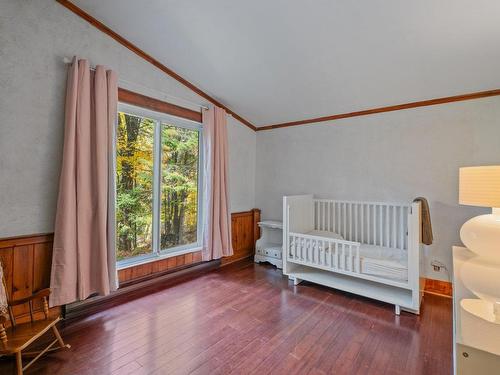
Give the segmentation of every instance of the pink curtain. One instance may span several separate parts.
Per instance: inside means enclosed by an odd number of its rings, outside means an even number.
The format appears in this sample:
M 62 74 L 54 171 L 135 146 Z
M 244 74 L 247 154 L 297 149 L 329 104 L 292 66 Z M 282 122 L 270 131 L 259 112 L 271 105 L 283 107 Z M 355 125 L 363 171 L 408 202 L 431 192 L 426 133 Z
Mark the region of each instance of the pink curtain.
M 64 148 L 57 206 L 51 278 L 51 306 L 61 305 L 84 299 L 95 293 L 105 295 L 116 289 L 116 274 L 114 248 L 114 196 L 108 192 L 114 187 L 113 159 L 114 130 L 116 118 L 118 90 L 116 74 L 112 71 L 107 71 L 101 65 L 92 71 L 87 60 L 79 60 L 75 57 L 69 70 L 66 97 Z
M 228 169 L 228 150 L 226 113 L 223 109 L 211 106 L 208 110 L 203 110 L 203 138 L 204 160 L 204 207 L 203 244 L 202 259 L 206 261 L 232 255 L 233 251 L 231 240 L 231 223 L 229 202 Z

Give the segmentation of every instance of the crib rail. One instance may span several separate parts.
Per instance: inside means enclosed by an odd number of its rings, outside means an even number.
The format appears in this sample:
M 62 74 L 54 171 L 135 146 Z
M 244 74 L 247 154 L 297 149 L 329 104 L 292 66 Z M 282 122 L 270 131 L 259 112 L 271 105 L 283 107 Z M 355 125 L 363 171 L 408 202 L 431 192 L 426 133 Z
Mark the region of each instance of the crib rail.
M 359 251 L 360 243 L 317 236 L 299 233 L 289 232 L 289 250 L 288 259 L 293 262 L 308 265 L 333 271 L 345 271 L 358 274 L 361 272 L 360 255 Z
M 408 250 L 408 216 L 411 211 L 411 206 L 407 204 L 372 202 L 344 201 L 339 200 L 313 199 L 314 216 L 314 229 L 317 230 L 333 232 L 340 234 L 345 240 L 367 244 L 386 247 L 396 248 L 404 250 Z

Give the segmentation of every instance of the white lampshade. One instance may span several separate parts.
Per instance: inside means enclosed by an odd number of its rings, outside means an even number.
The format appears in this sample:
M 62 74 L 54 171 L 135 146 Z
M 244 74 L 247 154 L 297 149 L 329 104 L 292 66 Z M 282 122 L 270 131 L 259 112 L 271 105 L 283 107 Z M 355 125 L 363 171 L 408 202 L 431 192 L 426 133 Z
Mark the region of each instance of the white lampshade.
M 464 167 L 459 169 L 459 203 L 465 205 L 488 207 L 500 207 L 500 166 L 479 166 L 475 167 Z

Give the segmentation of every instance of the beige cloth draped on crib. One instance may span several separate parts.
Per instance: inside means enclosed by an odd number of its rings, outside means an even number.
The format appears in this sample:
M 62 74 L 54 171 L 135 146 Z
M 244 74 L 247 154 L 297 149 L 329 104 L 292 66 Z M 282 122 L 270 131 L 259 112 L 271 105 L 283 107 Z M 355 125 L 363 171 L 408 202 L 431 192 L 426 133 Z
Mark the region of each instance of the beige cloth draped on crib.
M 429 205 L 427 199 L 422 197 L 418 197 L 414 199 L 414 202 L 421 202 L 421 240 L 423 244 L 427 245 L 431 245 L 433 242 L 433 234 L 431 220 Z

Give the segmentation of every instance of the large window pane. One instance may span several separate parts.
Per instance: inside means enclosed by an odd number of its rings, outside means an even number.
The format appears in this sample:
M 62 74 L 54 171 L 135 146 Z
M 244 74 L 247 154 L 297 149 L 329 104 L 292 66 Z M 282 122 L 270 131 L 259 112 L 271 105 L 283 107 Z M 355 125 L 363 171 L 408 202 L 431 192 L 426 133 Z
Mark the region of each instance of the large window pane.
M 117 155 L 116 159 L 117 173 L 116 229 L 117 235 L 117 261 L 140 255 L 151 253 L 152 249 L 153 168 L 154 142 L 154 130 L 155 122 L 151 119 L 119 112 L 118 117 L 117 144 Z
M 162 156 L 161 165 L 161 218 L 160 241 L 162 250 L 181 245 L 189 244 L 197 242 L 198 196 L 198 168 L 199 146 L 199 131 L 178 127 L 167 124 L 162 124 L 161 129 Z

